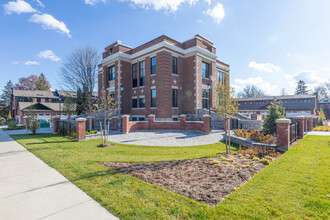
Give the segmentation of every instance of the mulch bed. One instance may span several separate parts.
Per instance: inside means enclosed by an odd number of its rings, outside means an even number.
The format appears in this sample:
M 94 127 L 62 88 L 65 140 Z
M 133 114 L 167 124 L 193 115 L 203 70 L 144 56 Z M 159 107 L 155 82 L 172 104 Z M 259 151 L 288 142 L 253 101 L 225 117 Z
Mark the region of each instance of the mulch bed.
M 249 155 L 239 157 L 235 156 L 225 157 L 225 155 L 220 155 L 222 156 L 211 158 L 206 158 L 189 160 L 145 163 L 102 162 L 100 164 L 107 166 L 117 171 L 132 175 L 143 180 L 157 185 L 200 202 L 201 202 L 211 205 L 215 205 L 219 202 L 224 199 L 232 192 L 251 178 L 257 173 L 261 171 L 266 165 L 265 165 L 259 161 L 253 161 Z

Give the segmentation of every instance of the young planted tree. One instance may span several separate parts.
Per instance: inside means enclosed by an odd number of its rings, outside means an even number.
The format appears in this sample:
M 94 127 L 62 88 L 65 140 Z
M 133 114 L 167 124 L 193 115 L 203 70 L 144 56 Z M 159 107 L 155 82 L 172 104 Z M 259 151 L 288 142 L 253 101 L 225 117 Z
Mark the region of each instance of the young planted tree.
M 36 134 L 38 129 L 39 129 L 39 123 L 38 123 L 36 111 L 34 107 L 32 106 L 31 106 L 28 113 L 29 114 L 26 120 L 26 126 L 27 130 L 30 130 L 34 136 Z
M 62 112 L 66 115 L 67 115 L 69 119 L 70 119 L 70 118 L 76 110 L 76 106 L 73 102 L 71 96 L 68 95 L 65 99 L 63 105 L 63 107 Z
M 118 108 L 117 103 L 111 95 L 106 90 L 102 90 L 99 97 L 99 104 L 97 108 L 97 110 L 94 110 L 94 114 L 101 119 L 102 122 L 100 122 L 101 132 L 102 143 L 101 147 L 104 147 L 109 145 L 108 143 L 109 139 L 110 123 L 111 117 L 116 113 Z
M 285 118 L 285 109 L 280 101 L 276 101 L 274 100 L 267 108 L 268 110 L 267 115 L 264 121 L 263 126 L 263 133 L 272 135 L 276 133 L 276 128 L 277 130 L 276 123 L 276 119 Z
M 216 101 L 215 110 L 218 115 L 225 121 L 225 136 L 226 150 L 226 154 L 230 154 L 230 124 L 230 123 L 227 122 L 237 113 L 238 109 L 238 105 L 239 105 L 236 98 L 235 97 L 235 92 L 234 88 L 229 85 L 229 78 L 228 74 L 225 74 L 225 79 L 223 83 L 219 83 L 216 88 Z M 228 134 L 228 130 L 229 131 L 229 135 L 226 134 Z M 229 137 L 229 138 L 226 137 L 229 136 Z

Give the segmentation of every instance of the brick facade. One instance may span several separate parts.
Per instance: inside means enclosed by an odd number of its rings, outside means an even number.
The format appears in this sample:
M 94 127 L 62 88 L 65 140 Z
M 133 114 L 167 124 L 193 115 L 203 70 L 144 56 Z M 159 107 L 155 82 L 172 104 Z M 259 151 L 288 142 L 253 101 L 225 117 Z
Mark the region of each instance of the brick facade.
M 278 119 L 276 120 L 277 128 L 277 145 L 278 149 L 280 149 L 284 151 L 286 151 L 289 149 L 290 143 L 290 126 L 291 120 L 289 119 L 285 119 L 285 118 L 283 119 Z
M 113 94 L 118 104 L 119 115 L 130 115 L 131 119 L 136 118 L 136 120 L 142 119 L 146 119 L 150 114 L 154 114 L 156 118 L 167 120 L 174 118 L 178 119 L 180 114 L 197 114 L 198 109 L 202 109 L 202 90 L 207 88 L 208 83 L 212 83 L 211 98 L 211 106 L 214 101 L 216 84 L 218 84 L 217 75 L 217 71 L 221 71 L 225 74 L 229 74 L 229 65 L 217 60 L 216 50 L 212 42 L 200 35 L 196 35 L 193 39 L 181 43 L 163 35 L 136 48 L 130 48 L 122 44 L 118 41 L 106 47 L 103 56 L 102 64 L 99 65 L 98 88 L 100 93 L 102 89 L 106 89 L 109 93 Z M 145 85 L 140 85 L 140 72 L 139 63 L 144 61 L 145 65 Z M 202 78 L 202 62 L 208 63 L 209 67 L 209 78 Z M 172 90 L 177 88 L 178 98 L 178 107 L 172 107 Z M 133 88 L 132 68 L 132 64 L 136 64 L 137 86 Z M 156 107 L 151 107 L 151 89 L 156 89 Z M 109 67 L 115 66 L 115 79 L 109 82 Z M 156 57 L 156 73 L 151 75 L 151 58 Z M 173 57 L 177 58 L 177 74 L 173 74 L 172 67 L 173 61 Z M 133 108 L 132 103 L 132 98 L 137 99 L 137 108 Z M 145 107 L 141 107 L 138 102 L 144 98 L 145 102 Z M 122 85 L 124 90 L 119 90 Z
M 84 118 L 77 118 L 76 121 L 76 133 L 77 137 L 76 137 L 78 141 L 81 140 L 85 140 L 86 136 L 86 119 Z

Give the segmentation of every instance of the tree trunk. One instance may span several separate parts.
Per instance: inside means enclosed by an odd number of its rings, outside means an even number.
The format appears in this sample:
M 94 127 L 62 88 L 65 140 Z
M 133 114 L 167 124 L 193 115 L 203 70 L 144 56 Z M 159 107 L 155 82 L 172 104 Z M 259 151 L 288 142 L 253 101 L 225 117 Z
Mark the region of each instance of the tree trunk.
M 228 128 L 229 132 L 229 136 L 228 134 L 229 138 L 228 140 L 229 144 L 229 155 L 231 152 L 230 148 L 231 146 L 230 139 L 231 125 L 230 120 L 232 119 L 229 119 L 229 130 Z
M 227 118 L 225 118 L 225 126 L 224 124 L 225 130 L 225 138 L 226 150 L 226 154 L 228 154 L 227 141 Z
M 102 126 L 102 122 L 100 121 L 101 137 L 102 141 L 102 147 L 104 144 L 104 140 Z

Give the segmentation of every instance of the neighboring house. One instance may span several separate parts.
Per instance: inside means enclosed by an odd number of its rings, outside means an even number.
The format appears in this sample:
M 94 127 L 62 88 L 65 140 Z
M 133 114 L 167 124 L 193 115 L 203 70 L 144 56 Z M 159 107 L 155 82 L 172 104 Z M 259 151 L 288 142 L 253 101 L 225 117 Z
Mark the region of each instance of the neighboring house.
M 216 49 L 211 41 L 198 34 L 191 39 L 181 43 L 164 35 L 135 48 L 124 45 L 118 41 L 106 47 L 103 56 L 102 62 L 99 66 L 98 85 L 99 94 L 104 89 L 113 95 L 118 104 L 119 114 L 129 114 L 132 120 L 144 120 L 150 114 L 154 114 L 158 120 L 178 120 L 180 114 L 197 114 L 200 109 L 209 109 L 209 97 L 211 97 L 210 104 L 213 105 L 215 100 L 215 88 L 219 81 L 224 79 L 224 74 L 229 74 L 229 65 L 217 60 Z M 211 95 L 209 93 L 211 85 Z
M 330 99 L 323 99 L 322 101 L 321 99 L 319 103 L 320 109 L 322 109 L 325 115 L 326 119 L 330 119 Z
M 293 117 L 303 115 L 316 115 L 318 107 L 318 100 L 317 95 L 287 95 L 283 96 L 269 96 L 265 97 L 247 98 L 242 98 L 238 99 L 239 104 L 239 108 L 238 112 L 247 116 L 252 117 L 256 115 L 260 115 L 265 116 L 267 113 L 267 106 L 271 104 L 271 102 L 275 99 L 282 102 L 283 107 L 285 107 L 286 115 L 288 117 Z
M 54 117 L 58 115 L 62 116 L 63 108 L 63 104 L 66 97 L 71 96 L 74 104 L 77 98 L 77 94 L 75 92 L 71 92 L 59 90 L 51 91 L 41 91 L 37 90 L 33 91 L 25 90 L 16 90 L 12 89 L 10 97 L 10 106 L 12 118 L 16 119 L 17 123 L 23 123 L 30 108 L 33 107 L 37 112 L 37 118 L 43 120 L 50 121 Z M 95 98 L 94 102 L 97 102 L 97 93 L 93 93 L 93 97 Z

